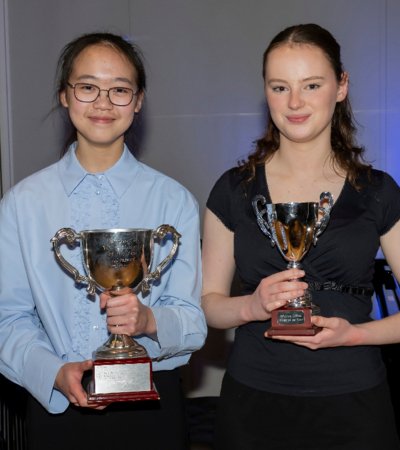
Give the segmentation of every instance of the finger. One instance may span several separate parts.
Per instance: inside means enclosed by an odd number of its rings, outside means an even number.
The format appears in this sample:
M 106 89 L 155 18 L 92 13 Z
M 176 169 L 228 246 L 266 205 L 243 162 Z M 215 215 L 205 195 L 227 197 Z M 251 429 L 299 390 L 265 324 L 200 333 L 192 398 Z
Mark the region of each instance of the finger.
M 312 341 L 310 343 L 310 338 L 305 337 L 293 336 L 279 336 L 276 335 L 272 336 L 267 336 L 275 340 L 285 341 L 286 342 L 290 342 L 296 345 L 302 346 L 306 347 L 311 348 L 315 345 Z
M 125 323 L 124 325 L 118 324 L 107 324 L 108 326 L 109 331 L 114 334 L 130 334 L 128 333 L 127 332 L 127 326 Z
M 73 403 L 76 404 L 76 402 L 79 406 L 84 407 L 88 406 L 87 394 L 85 390 L 81 387 L 77 387 L 74 391 L 72 395 L 76 400 L 77 401 Z
M 106 321 L 108 326 L 122 326 L 126 324 L 127 320 L 126 316 L 120 314 L 116 315 L 109 313 L 107 313 L 107 316 Z
M 273 275 L 277 277 L 276 281 L 288 281 L 300 279 L 305 276 L 305 272 L 303 270 L 299 269 L 292 268 L 281 272 L 279 272 Z
M 127 305 L 133 301 L 135 300 L 129 296 L 120 296 L 118 297 L 112 297 L 108 300 L 107 305 L 107 311 L 114 308 L 127 306 Z
M 281 297 L 287 300 L 291 300 L 295 298 L 300 297 L 304 295 L 304 289 L 303 289 L 295 288 L 297 289 L 293 289 L 285 290 L 281 291 Z
M 107 310 L 107 317 L 124 316 L 134 314 L 137 309 L 136 305 L 124 305 L 122 306 L 116 306 L 108 307 Z
M 296 279 L 301 278 L 305 276 L 305 271 L 300 269 L 296 269 L 292 268 L 294 269 L 288 269 L 286 272 L 288 279 Z
M 285 305 L 288 301 L 298 297 L 301 297 L 304 293 L 304 289 L 300 289 L 286 290 L 277 286 L 276 286 L 270 291 L 272 295 L 273 293 L 273 297 L 269 296 L 269 301 L 265 303 L 268 310 L 271 311 L 277 308 Z M 265 298 L 266 300 L 267 296 L 266 294 Z
M 79 406 L 79 403 L 77 399 L 74 395 L 70 394 L 68 397 L 68 399 L 70 402 L 71 403 L 75 405 L 75 406 Z
M 92 408 L 96 410 L 103 410 L 109 405 L 88 405 Z

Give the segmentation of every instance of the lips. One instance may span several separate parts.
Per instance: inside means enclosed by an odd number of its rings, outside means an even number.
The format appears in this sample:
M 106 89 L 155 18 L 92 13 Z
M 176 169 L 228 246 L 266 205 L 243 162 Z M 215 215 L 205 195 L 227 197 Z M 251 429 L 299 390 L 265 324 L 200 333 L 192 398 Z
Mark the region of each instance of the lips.
M 108 124 L 113 122 L 114 120 L 115 119 L 111 117 L 99 116 L 90 116 L 89 119 L 93 122 L 97 124 Z
M 310 117 L 309 113 L 308 115 L 299 115 L 293 116 L 295 115 L 287 116 L 286 115 L 287 120 L 291 123 L 297 124 L 301 124 L 305 122 Z

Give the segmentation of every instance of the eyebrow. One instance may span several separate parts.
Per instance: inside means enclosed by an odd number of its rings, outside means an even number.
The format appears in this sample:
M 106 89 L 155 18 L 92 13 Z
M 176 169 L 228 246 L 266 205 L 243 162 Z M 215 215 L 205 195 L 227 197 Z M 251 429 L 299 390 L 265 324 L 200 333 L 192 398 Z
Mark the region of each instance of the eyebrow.
M 326 78 L 322 76 L 311 76 L 301 80 L 303 82 L 319 80 L 323 80 Z M 287 81 L 283 79 L 275 78 L 271 78 L 273 79 L 268 79 L 267 81 L 268 85 L 270 83 L 280 82 L 281 83 L 287 83 Z
M 76 78 L 79 81 L 83 80 L 94 81 L 101 81 L 100 79 L 92 75 L 84 74 Z M 117 77 L 115 78 L 114 78 L 110 81 L 116 82 L 120 82 L 127 83 L 131 85 L 133 85 L 132 81 L 129 79 L 125 77 Z

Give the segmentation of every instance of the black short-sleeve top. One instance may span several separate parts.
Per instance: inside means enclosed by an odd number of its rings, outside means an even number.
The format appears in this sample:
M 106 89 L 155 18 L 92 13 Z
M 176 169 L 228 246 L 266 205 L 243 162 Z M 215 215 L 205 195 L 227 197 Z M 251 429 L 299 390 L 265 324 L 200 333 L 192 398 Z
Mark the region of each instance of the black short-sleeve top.
M 248 323 L 237 328 L 227 370 L 238 381 L 260 390 L 291 395 L 328 395 L 359 391 L 379 384 L 385 378 L 385 371 L 378 346 L 343 347 L 311 350 L 292 344 L 264 338 L 264 333 L 270 325 L 268 320 Z M 306 281 L 320 282 L 333 281 L 341 285 L 372 288 L 374 262 L 380 243 L 380 239 L 400 218 L 400 188 L 390 176 L 382 171 L 372 170 L 371 179 L 360 178 L 362 188 L 358 191 L 346 180 L 340 195 L 334 204 L 327 227 L 302 260 L 302 265 L 306 273 Z M 267 203 L 271 203 L 264 166 L 258 166 L 255 178 L 250 182 L 244 182 L 248 175 L 235 168 L 225 172 L 213 187 L 206 205 L 234 235 L 234 257 L 243 295 L 253 292 L 262 278 L 285 269 L 287 263 L 258 226 L 252 203 L 254 196 L 260 194 L 266 198 Z M 329 317 L 342 317 L 353 323 L 362 323 L 370 320 L 372 304 L 370 295 L 357 295 L 329 290 L 312 292 L 313 302 L 321 308 L 321 315 Z

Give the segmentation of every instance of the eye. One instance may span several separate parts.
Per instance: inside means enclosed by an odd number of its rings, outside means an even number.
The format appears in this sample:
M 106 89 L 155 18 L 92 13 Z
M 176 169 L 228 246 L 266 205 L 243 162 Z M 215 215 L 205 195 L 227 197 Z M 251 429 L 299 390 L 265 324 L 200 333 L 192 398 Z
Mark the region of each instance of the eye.
M 306 89 L 311 90 L 316 90 L 320 88 L 320 85 L 316 83 L 312 83 L 308 85 L 307 85 Z
M 89 84 L 79 83 L 77 83 L 75 87 L 77 89 L 81 92 L 84 93 L 92 93 L 96 91 L 97 87 L 93 85 Z
M 133 91 L 129 88 L 121 87 L 115 87 L 111 89 L 113 95 L 120 96 L 124 96 L 131 95 L 129 94 Z
M 284 86 L 271 86 L 271 90 L 274 92 L 279 93 L 284 92 L 288 89 Z

